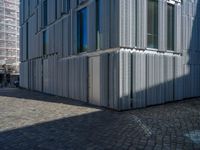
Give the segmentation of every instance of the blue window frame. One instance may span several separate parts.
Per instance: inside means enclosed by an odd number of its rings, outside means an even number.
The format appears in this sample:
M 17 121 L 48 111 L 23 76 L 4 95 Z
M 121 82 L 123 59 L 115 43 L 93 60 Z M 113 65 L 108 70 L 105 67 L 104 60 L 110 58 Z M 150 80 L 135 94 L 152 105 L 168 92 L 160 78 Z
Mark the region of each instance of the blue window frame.
M 78 34 L 77 36 L 78 40 L 77 38 L 78 51 L 79 53 L 87 51 L 88 45 L 88 41 L 87 36 L 88 38 L 87 31 L 87 8 L 85 8 L 83 9 L 79 11 L 78 10 L 77 19 L 78 17 L 77 22 L 77 34 Z

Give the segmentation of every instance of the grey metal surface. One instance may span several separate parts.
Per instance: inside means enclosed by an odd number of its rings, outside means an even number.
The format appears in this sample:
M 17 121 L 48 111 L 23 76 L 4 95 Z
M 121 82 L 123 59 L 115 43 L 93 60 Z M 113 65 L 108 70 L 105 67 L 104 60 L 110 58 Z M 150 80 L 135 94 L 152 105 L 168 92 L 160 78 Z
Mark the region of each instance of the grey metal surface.
M 147 48 L 147 10 L 148 0 L 99 0 L 100 7 L 100 18 L 99 22 L 100 38 L 100 49 L 97 50 L 96 44 L 97 40 L 96 25 L 96 0 L 90 0 L 89 1 L 81 0 L 77 1 L 71 0 L 69 12 L 63 13 L 62 6 L 62 0 L 57 0 L 57 8 L 55 8 L 55 1 L 48 0 L 48 25 L 44 27 L 42 16 L 42 1 L 30 1 L 35 7 L 28 8 L 27 1 L 21 0 L 21 18 L 25 19 L 20 21 L 21 27 L 21 63 L 20 67 L 21 77 L 20 85 L 23 87 L 41 91 L 43 86 L 43 92 L 88 102 L 91 91 L 96 91 L 99 105 L 119 110 L 144 107 L 151 105 L 160 104 L 186 98 L 200 96 L 200 55 L 199 50 L 200 46 L 199 42 L 200 36 L 199 32 L 200 16 L 200 5 L 198 0 L 182 0 L 182 3 L 175 3 L 174 40 L 174 51 L 167 50 L 167 0 L 158 0 L 158 49 L 151 49 Z M 77 48 L 77 12 L 87 6 L 88 22 L 87 41 L 88 51 L 83 53 L 78 53 Z M 96 66 L 99 66 L 98 71 L 93 72 L 95 82 L 98 78 L 99 83 L 90 85 L 90 65 L 96 65 L 89 62 L 94 56 L 98 56 L 99 60 Z M 47 54 L 43 55 L 43 31 L 47 31 Z M 29 31 L 28 38 L 26 33 L 27 27 Z M 43 61 L 43 67 L 39 66 Z M 27 43 L 26 39 L 30 40 Z

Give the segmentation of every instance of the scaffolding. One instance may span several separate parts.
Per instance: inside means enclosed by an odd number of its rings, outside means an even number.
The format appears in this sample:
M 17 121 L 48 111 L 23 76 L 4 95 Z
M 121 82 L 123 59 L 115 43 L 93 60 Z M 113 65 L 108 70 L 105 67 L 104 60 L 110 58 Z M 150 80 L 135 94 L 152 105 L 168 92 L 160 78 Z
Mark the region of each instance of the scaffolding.
M 19 71 L 19 0 L 0 0 L 0 71 L 6 64 L 7 68 L 11 68 L 14 73 L 15 71 L 15 73 Z

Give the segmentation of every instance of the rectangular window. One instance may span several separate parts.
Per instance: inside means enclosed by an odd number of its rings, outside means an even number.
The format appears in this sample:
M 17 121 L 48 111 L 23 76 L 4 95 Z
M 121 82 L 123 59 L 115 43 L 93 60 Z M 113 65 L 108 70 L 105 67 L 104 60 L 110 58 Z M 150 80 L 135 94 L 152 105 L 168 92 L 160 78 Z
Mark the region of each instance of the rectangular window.
M 174 50 L 174 5 L 172 4 L 167 4 L 167 50 Z
M 62 9 L 63 13 L 69 13 L 70 9 L 70 0 L 63 0 L 62 3 Z
M 78 44 L 77 42 L 78 46 L 78 52 L 81 53 L 79 52 L 83 52 L 87 51 L 87 45 L 88 47 L 87 42 L 88 42 L 87 39 L 88 35 L 87 34 L 87 9 L 85 8 L 81 10 L 78 13 L 77 18 L 78 16 L 77 23 L 77 32 L 78 36 L 77 34 L 78 40 L 77 39 Z
M 47 0 L 45 0 L 43 3 L 43 23 L 44 27 L 47 26 Z
M 149 48 L 153 48 L 158 49 L 158 0 L 148 0 L 148 24 L 147 22 L 148 27 L 147 42 L 148 49 Z
M 47 35 L 47 31 L 43 31 L 43 55 L 46 55 L 47 53 L 47 48 L 48 40 L 47 37 L 48 39 Z
M 100 0 L 96 0 L 96 49 L 100 49 Z

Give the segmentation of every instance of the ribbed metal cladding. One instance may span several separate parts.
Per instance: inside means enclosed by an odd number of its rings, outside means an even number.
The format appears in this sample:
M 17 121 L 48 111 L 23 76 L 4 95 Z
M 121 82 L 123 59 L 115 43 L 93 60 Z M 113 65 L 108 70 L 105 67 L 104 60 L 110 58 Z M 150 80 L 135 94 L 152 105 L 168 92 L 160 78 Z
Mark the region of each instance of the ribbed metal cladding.
M 120 46 L 125 47 L 135 47 L 136 35 L 136 4 L 136 0 L 122 0 L 124 1 L 120 1 L 120 20 Z
M 120 93 L 119 86 L 119 52 L 114 52 L 109 54 L 109 107 L 111 108 L 120 110 L 119 97 L 119 91 Z
M 101 54 L 100 57 L 100 82 L 101 80 L 100 85 L 100 102 L 101 106 L 108 107 L 109 107 L 109 54 L 107 53 L 103 54 Z
M 110 30 L 110 3 L 112 1 L 108 0 L 100 0 L 100 6 L 101 4 L 100 11 L 100 17 L 101 15 L 100 22 L 101 22 L 100 25 L 100 34 L 101 32 L 100 37 L 101 41 L 100 42 L 100 49 L 108 49 L 110 46 L 110 36 L 111 34 L 109 30 Z
M 24 88 L 28 88 L 28 62 L 24 62 L 20 63 L 20 86 Z
M 73 55 L 77 54 L 77 12 L 75 10 L 71 10 L 71 55 Z
M 138 28 L 137 28 L 136 32 L 137 36 L 137 41 L 136 43 L 138 48 L 143 49 L 145 49 L 147 46 L 147 0 L 137 0 L 137 6 L 136 4 L 137 10 L 137 23 L 136 23 Z
M 87 28 L 88 34 L 88 51 L 95 51 L 96 49 L 96 25 L 97 27 L 96 22 L 96 3 L 97 2 L 93 1 L 89 4 L 88 9 L 88 30 Z
M 71 25 L 71 21 L 70 16 L 67 16 L 67 17 L 63 19 L 63 24 L 62 28 L 63 30 L 62 34 L 63 38 L 62 41 L 63 39 L 63 57 L 65 57 L 70 56 L 71 44 L 71 29 L 70 31 Z
M 159 16 L 158 21 L 159 22 L 158 29 L 158 37 L 159 35 L 158 42 L 158 49 L 161 51 L 165 51 L 167 50 L 166 46 L 167 36 L 166 29 L 167 31 L 167 2 L 162 0 L 159 0 L 158 3 L 158 18 Z M 180 25 L 179 28 L 180 30 Z
M 54 52 L 58 52 L 59 57 L 62 57 L 63 52 L 61 51 L 63 51 L 63 47 L 62 34 L 62 21 L 60 21 L 56 23 L 55 26 L 55 47 Z
M 100 38 L 99 49 L 97 49 L 96 0 L 88 0 L 70 1 L 70 10 L 63 13 L 63 4 L 61 0 L 57 0 L 57 11 L 54 5 L 56 1 L 52 0 L 48 0 L 48 24 L 44 28 L 42 13 L 42 1 L 36 2 L 35 0 L 30 2 L 36 6 L 28 8 L 27 1 L 21 0 L 25 7 L 20 6 L 23 13 L 20 16 L 25 20 L 20 20 L 21 28 L 21 62 L 20 66 L 21 78 L 20 84 L 22 87 L 68 98 L 90 102 L 89 95 L 94 91 L 100 94 L 97 104 L 117 110 L 125 110 L 135 108 L 140 108 L 152 105 L 160 104 L 192 97 L 200 96 L 200 36 L 199 32 L 200 18 L 200 4 L 198 0 L 184 0 L 180 3 L 175 2 L 174 9 L 174 50 L 171 51 L 167 50 L 167 25 L 168 21 L 167 8 L 168 4 L 166 0 L 158 0 L 158 49 L 153 49 L 147 48 L 147 30 L 148 24 L 147 12 L 148 0 L 99 0 L 100 7 L 100 13 L 99 26 Z M 87 51 L 82 53 L 77 52 L 78 35 L 77 26 L 77 12 L 84 8 L 87 8 Z M 98 62 L 97 66 L 99 73 L 93 75 L 99 80 L 95 85 L 95 89 L 89 89 L 90 83 L 90 60 L 91 58 Z M 47 31 L 47 53 L 43 54 L 44 41 L 43 36 L 43 31 Z M 25 33 L 28 29 L 28 34 Z
M 131 71 L 130 67 L 131 65 L 131 56 L 129 51 L 124 50 L 123 52 L 120 51 L 118 55 L 119 59 L 118 58 L 119 64 L 119 109 L 122 110 L 126 109 L 130 109 L 130 91 L 131 83 L 130 85 L 131 75 Z
M 119 39 L 120 38 L 119 31 L 119 26 L 120 26 L 119 22 L 120 18 L 119 19 L 120 9 L 119 4 L 120 0 L 110 0 L 110 9 L 109 7 L 110 13 L 110 25 L 109 29 L 110 35 L 110 48 L 114 48 L 119 47 L 120 44 Z
M 55 7 L 56 5 L 55 4 L 56 0 L 48 0 L 47 6 L 47 10 L 48 14 L 47 12 L 48 16 L 48 24 L 50 24 L 55 20 L 56 16 L 54 15 L 56 15 L 55 11 Z M 60 1 L 62 0 L 58 0 Z
M 181 10 L 182 12 L 181 7 L 181 5 L 175 5 L 175 26 L 174 30 L 175 28 L 175 34 L 174 32 L 175 36 L 174 34 L 175 38 L 174 40 L 175 46 L 175 51 L 180 53 L 181 51 L 182 53 L 182 41 L 180 40 L 181 38 L 182 23 Z

